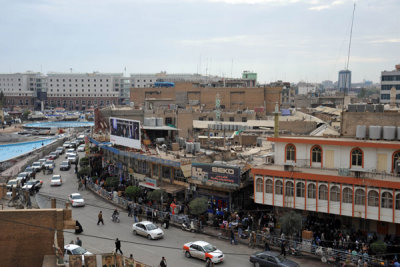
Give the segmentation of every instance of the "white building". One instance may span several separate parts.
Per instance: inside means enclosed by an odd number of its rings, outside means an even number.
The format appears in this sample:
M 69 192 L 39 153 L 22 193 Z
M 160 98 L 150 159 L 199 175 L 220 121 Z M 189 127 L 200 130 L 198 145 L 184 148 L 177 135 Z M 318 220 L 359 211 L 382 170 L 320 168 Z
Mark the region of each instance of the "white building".
M 132 87 L 142 88 L 147 87 L 153 87 L 156 81 L 175 82 L 201 82 L 199 83 L 214 82 L 219 80 L 222 78 L 215 76 L 204 76 L 200 74 L 168 74 L 164 71 L 159 73 L 149 74 L 143 74 L 139 73 L 130 75 L 132 84 Z
M 392 102 L 394 102 L 399 105 L 400 101 L 400 64 L 396 65 L 396 69 L 392 71 L 383 71 L 381 74 L 381 81 L 380 98 L 380 102 L 383 103 L 390 103 L 391 101 L 391 96 L 392 98 Z M 391 92 L 392 88 L 395 88 L 392 93 Z
M 303 82 L 299 82 L 297 86 L 298 88 L 298 95 L 305 95 L 309 93 L 313 93 L 316 92 L 316 88 L 317 88 L 316 84 L 314 84 Z

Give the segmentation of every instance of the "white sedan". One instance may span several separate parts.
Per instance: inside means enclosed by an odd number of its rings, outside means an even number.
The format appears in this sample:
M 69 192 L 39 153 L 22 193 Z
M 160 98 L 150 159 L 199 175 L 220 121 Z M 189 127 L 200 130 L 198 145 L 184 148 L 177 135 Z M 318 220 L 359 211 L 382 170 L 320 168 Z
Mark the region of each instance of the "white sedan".
M 68 199 L 71 204 L 72 207 L 85 206 L 85 202 L 82 196 L 80 195 L 82 194 L 77 193 L 73 193 L 69 195 Z
M 141 221 L 143 222 L 134 223 L 132 226 L 133 233 L 137 235 L 141 235 L 146 237 L 150 240 L 151 239 L 159 239 L 164 237 L 164 233 L 162 229 L 155 225 L 151 222 L 147 221 Z
M 52 179 L 51 177 L 51 181 L 50 185 L 53 186 L 61 186 L 62 184 L 62 180 L 61 175 L 53 175 Z
M 73 244 L 69 244 L 64 246 L 64 262 L 68 263 L 70 254 L 71 255 L 82 255 L 82 262 L 84 262 L 84 255 L 93 255 L 92 253 L 81 247 L 77 245 Z
M 77 152 L 84 152 L 85 150 L 85 145 L 84 144 L 80 145 L 77 149 Z
M 183 250 L 187 258 L 193 257 L 196 258 L 207 261 L 207 262 L 211 261 L 214 263 L 219 263 L 224 261 L 224 254 L 214 246 L 204 241 L 197 241 L 193 242 L 190 242 L 183 245 Z

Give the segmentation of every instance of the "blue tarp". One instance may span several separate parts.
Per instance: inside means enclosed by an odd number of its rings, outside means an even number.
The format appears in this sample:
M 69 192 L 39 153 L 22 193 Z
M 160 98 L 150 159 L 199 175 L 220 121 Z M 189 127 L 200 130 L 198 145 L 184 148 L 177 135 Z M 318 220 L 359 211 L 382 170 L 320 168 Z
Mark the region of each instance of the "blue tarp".
M 284 116 L 290 116 L 291 114 L 290 110 L 288 109 L 282 109 L 281 111 L 281 115 Z

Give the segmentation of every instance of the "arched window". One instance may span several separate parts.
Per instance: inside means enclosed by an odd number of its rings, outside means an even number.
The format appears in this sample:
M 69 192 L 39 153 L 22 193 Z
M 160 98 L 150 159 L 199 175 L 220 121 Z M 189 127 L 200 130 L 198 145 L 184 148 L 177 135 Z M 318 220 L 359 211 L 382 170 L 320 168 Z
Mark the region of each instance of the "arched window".
M 396 203 L 395 208 L 396 210 L 400 210 L 400 194 L 397 194 L 396 197 Z
M 294 196 L 294 186 L 293 182 L 289 181 L 287 181 L 285 185 L 285 196 L 289 196 L 290 197 Z
M 319 199 L 322 200 L 328 200 L 328 187 L 325 185 L 320 185 L 319 188 Z
M 392 160 L 393 158 L 392 165 L 392 171 L 396 171 L 396 162 L 400 162 L 400 151 L 397 151 L 393 153 Z
M 307 189 L 308 193 L 308 195 L 307 193 L 308 198 L 315 199 L 316 197 L 316 185 L 314 184 L 309 184 Z
M 297 182 L 296 187 L 296 196 L 299 197 L 304 197 L 305 195 L 305 184 L 302 182 Z
M 263 183 L 262 178 L 257 178 L 256 183 L 256 192 L 262 192 L 263 187 Z
M 381 207 L 384 208 L 391 208 L 389 209 L 393 208 L 393 197 L 391 193 L 387 192 L 383 192 L 382 194 L 381 203 Z
M 296 149 L 294 145 L 292 144 L 287 144 L 285 149 L 286 157 L 286 161 L 296 161 Z
M 352 189 L 351 189 L 347 187 L 343 189 L 343 203 L 352 203 L 352 196 L 353 198 L 352 193 L 353 195 Z
M 312 163 L 321 163 L 322 161 L 322 150 L 320 146 L 316 145 L 312 147 L 311 151 L 311 155 Z
M 265 193 L 273 193 L 273 183 L 271 179 L 267 179 L 265 183 Z
M 283 185 L 282 181 L 278 180 L 275 183 L 275 194 L 280 195 L 282 195 L 283 191 Z
M 363 167 L 363 153 L 361 149 L 359 148 L 353 148 L 351 152 L 351 166 L 354 166 Z
M 365 205 L 365 191 L 362 189 L 356 189 L 355 192 L 355 205 Z
M 372 190 L 368 192 L 368 206 L 377 207 L 378 207 L 379 203 L 379 195 L 377 191 L 373 190 Z
M 340 190 L 338 186 L 333 186 L 330 190 L 330 200 L 333 201 L 338 201 L 336 202 L 340 201 Z

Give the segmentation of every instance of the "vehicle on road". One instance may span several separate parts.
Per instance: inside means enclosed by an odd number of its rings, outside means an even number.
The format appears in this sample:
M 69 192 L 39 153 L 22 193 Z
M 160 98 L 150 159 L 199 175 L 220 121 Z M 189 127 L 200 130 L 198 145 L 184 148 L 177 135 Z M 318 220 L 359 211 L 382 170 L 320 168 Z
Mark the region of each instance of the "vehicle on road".
M 20 180 L 14 179 L 12 179 L 8 181 L 6 187 L 7 189 L 11 191 L 13 189 L 11 188 L 16 188 L 18 184 L 19 185 L 20 184 Z
M 259 267 L 270 267 L 268 266 L 277 267 L 297 267 L 300 265 L 299 264 L 284 257 L 279 255 L 279 253 L 274 251 L 264 251 L 260 252 L 257 252 L 250 256 L 250 261 L 254 266 Z
M 71 147 L 71 143 L 68 141 L 64 143 L 63 146 L 65 148 L 70 148 Z
M 22 187 L 25 190 L 39 191 L 40 188 L 42 187 L 43 181 L 38 180 L 34 179 L 33 179 L 29 181 Z
M 79 145 L 77 149 L 77 152 L 84 152 L 85 150 L 85 145 L 83 144 L 81 145 Z
M 23 171 L 27 173 L 28 173 L 28 177 L 32 178 L 36 172 L 34 168 L 30 166 L 27 166 L 25 170 Z
M 67 159 L 66 161 L 62 161 L 59 168 L 61 169 L 59 170 L 69 170 L 71 167 L 71 165 L 69 161 Z
M 192 220 L 189 222 L 183 222 L 181 226 L 181 229 L 187 231 L 189 231 L 193 233 L 194 231 L 195 233 L 197 229 L 196 228 L 194 224 L 194 221 Z
M 50 158 L 48 159 L 54 160 L 58 158 L 58 154 L 56 152 L 52 152 L 49 154 Z
M 71 148 L 66 151 L 66 155 L 65 158 L 68 158 L 69 155 L 76 155 L 76 153 L 75 149 Z
M 58 151 L 59 155 L 63 154 L 65 151 L 64 147 L 58 147 L 57 146 L 56 151 Z
M 141 235 L 147 237 L 149 240 L 154 239 L 160 239 L 164 237 L 164 233 L 163 230 L 149 221 L 140 221 L 142 222 L 134 223 L 132 226 L 132 230 L 135 235 Z
M 16 180 L 22 180 L 26 181 L 30 177 L 28 172 L 21 172 L 21 174 L 20 172 L 16 178 Z
M 43 164 L 39 161 L 35 162 L 32 163 L 32 168 L 37 172 L 38 172 L 42 169 L 44 164 Z
M 46 160 L 45 164 L 45 168 L 48 169 L 53 169 L 55 168 L 55 164 L 54 160 L 49 160 L 51 159 L 47 160 Z
M 41 169 L 43 169 L 45 166 L 44 167 L 46 160 L 45 158 L 41 158 L 43 159 L 39 159 L 39 161 L 41 165 Z
M 219 250 L 214 246 L 204 241 L 193 241 L 195 242 L 190 242 L 183 245 L 183 250 L 187 258 L 191 258 L 192 257 L 207 261 L 208 262 L 219 263 L 224 261 L 224 256 L 223 252 Z
M 78 163 L 79 158 L 78 157 L 77 155 L 69 155 L 67 159 L 71 164 L 75 164 Z
M 62 180 L 61 175 L 53 175 L 51 179 L 51 181 L 50 185 L 53 186 L 61 186 L 62 184 Z
M 68 200 L 71 204 L 72 208 L 73 207 L 85 206 L 85 202 L 81 194 L 77 193 L 73 193 L 69 195 Z
M 84 255 L 93 255 L 92 253 L 81 247 L 77 245 L 73 244 L 69 244 L 64 246 L 64 262 L 68 263 L 70 254 L 71 255 L 82 255 L 82 263 L 84 263 Z

